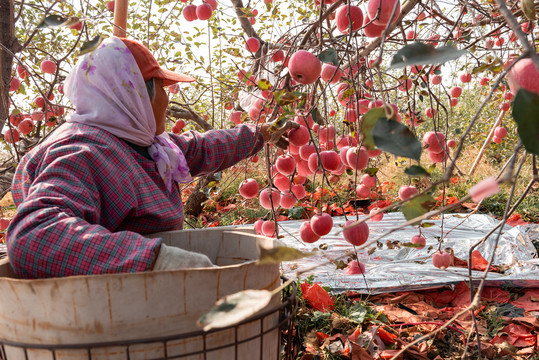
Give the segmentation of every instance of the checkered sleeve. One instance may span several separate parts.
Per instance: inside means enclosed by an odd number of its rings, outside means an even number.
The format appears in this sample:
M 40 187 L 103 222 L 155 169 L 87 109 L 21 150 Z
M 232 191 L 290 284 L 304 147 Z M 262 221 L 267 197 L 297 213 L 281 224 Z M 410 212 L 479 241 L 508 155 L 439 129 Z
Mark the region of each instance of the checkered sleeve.
M 46 155 L 33 162 L 22 162 L 17 169 L 13 184 L 13 193 L 17 208 L 17 212 L 7 232 L 8 253 L 12 267 L 18 275 L 24 278 L 34 278 L 141 271 L 150 269 L 156 255 L 156 248 L 160 246 L 160 239 L 148 239 L 136 233 L 127 231 L 114 231 L 114 226 L 130 212 L 137 202 L 135 185 L 125 176 L 118 174 L 118 157 L 87 145 L 71 145 L 48 149 Z M 115 215 L 104 220 L 104 208 L 113 209 Z
M 201 133 L 190 131 L 180 135 L 171 134 L 171 136 L 176 142 L 186 157 L 192 176 L 200 176 L 219 171 L 227 168 L 246 158 L 255 154 L 260 151 L 264 143 L 264 140 L 262 135 L 255 125 L 247 124 L 243 124 L 230 129 L 213 130 Z

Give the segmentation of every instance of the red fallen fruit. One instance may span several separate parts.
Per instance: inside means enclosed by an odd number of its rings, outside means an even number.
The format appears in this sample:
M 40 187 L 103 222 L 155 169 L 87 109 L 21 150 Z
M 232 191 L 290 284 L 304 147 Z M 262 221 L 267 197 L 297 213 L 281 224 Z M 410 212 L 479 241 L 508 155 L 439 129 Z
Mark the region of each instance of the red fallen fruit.
M 445 251 L 438 251 L 433 254 L 432 258 L 432 262 L 434 266 L 441 269 L 445 269 L 449 267 L 451 262 L 451 255 Z
M 368 240 L 369 234 L 369 227 L 365 222 L 350 228 L 346 227 L 356 222 L 352 220 L 347 220 L 344 225 L 343 236 L 346 241 L 355 246 L 359 246 L 364 244 Z
M 331 230 L 333 226 L 333 220 L 330 215 L 326 213 L 317 214 L 312 217 L 311 222 L 311 228 L 314 233 L 320 237 L 328 234 Z
M 345 271 L 345 274 L 350 275 L 364 274 L 365 272 L 365 268 L 364 264 L 355 259 L 348 263 L 348 264 L 344 271 Z
M 309 221 L 304 221 L 300 227 L 299 231 L 300 237 L 304 242 L 309 243 L 313 243 L 319 240 L 320 236 L 314 233 L 311 227 L 311 222 Z
M 424 248 L 426 244 L 426 239 L 422 236 L 420 235 L 416 235 L 412 237 L 411 242 L 412 244 L 419 245 L 418 247 L 417 245 L 417 249 L 422 249 Z

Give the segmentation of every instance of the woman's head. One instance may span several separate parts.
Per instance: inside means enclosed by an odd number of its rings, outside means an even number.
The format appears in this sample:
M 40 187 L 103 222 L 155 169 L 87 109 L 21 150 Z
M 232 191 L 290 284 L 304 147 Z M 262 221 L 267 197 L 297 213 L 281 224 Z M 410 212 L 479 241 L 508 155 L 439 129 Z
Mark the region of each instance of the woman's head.
M 75 107 L 75 111 L 68 120 L 102 128 L 121 138 L 139 145 L 146 146 L 152 143 L 154 137 L 164 131 L 165 114 L 168 103 L 168 97 L 164 87 L 179 81 L 193 81 L 193 78 L 161 69 L 153 56 L 142 44 L 129 40 L 112 37 L 104 40 L 97 49 L 81 58 L 68 76 L 65 85 L 65 93 Z

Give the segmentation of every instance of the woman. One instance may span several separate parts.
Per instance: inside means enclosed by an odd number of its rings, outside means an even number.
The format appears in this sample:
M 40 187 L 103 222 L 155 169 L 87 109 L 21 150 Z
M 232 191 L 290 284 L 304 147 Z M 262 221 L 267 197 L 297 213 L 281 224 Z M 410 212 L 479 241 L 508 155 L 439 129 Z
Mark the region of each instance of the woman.
M 277 142 L 288 126 L 272 134 L 270 126 L 239 125 L 233 129 L 209 131 L 203 134 L 188 132 L 179 136 L 165 133 L 165 115 L 169 98 L 163 87 L 179 82 L 195 81 L 191 77 L 162 69 L 149 51 L 138 42 L 113 37 L 105 40 L 96 50 L 80 59 L 66 79 L 64 90 L 76 110 L 71 117 L 41 144 L 29 152 L 19 163 L 12 185 L 12 193 L 17 209 L 6 236 L 9 259 L 14 271 L 22 278 L 34 278 L 141 271 L 213 265 L 206 256 L 163 245 L 160 239 L 145 238 L 143 234 L 181 229 L 183 224 L 183 208 L 177 182 L 187 182 L 193 177 L 220 171 L 258 152 L 266 141 Z

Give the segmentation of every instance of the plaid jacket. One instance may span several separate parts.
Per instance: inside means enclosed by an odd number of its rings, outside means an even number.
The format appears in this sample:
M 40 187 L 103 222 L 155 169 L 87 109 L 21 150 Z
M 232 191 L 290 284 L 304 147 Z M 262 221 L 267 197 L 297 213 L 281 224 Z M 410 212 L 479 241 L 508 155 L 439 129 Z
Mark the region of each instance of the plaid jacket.
M 12 195 L 18 210 L 7 231 L 6 240 L 11 264 L 17 274 L 24 278 L 35 278 L 92 274 L 144 271 L 151 267 L 161 240 L 145 238 L 142 234 L 181 229 L 183 222 L 183 207 L 179 190 L 175 187 L 169 193 L 155 166 L 155 162 L 144 156 L 124 141 L 101 129 L 79 124 L 70 123 L 63 125 L 41 144 L 23 157 L 16 171 L 12 186 Z M 233 129 L 212 131 L 204 133 L 189 132 L 179 135 L 169 134 L 184 153 L 193 177 L 222 170 L 259 151 L 263 144 L 263 138 L 253 125 L 239 125 Z

